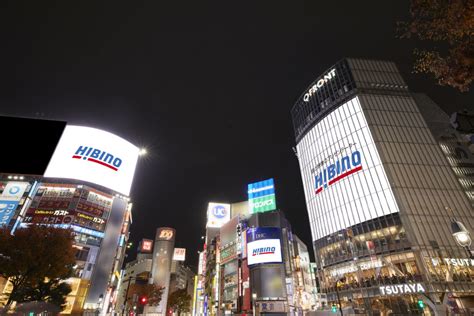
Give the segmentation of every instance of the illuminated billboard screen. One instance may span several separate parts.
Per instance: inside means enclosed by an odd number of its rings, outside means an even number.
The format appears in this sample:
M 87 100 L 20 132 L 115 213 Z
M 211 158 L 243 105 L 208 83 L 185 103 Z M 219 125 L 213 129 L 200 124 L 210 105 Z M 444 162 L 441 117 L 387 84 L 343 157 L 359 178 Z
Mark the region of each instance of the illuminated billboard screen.
M 127 141 L 115 135 L 108 132 L 93 128 L 67 125 L 51 159 L 44 175 L 45 177 L 77 179 L 97 184 L 105 187 L 125 195 L 129 195 L 137 161 L 139 149 L 135 146 Z
M 230 212 L 230 204 L 220 203 L 214 203 L 210 202 L 208 206 L 207 215 L 207 223 L 206 227 L 215 228 L 219 228 L 221 227 L 230 220 L 231 213 Z
M 275 210 L 276 208 L 275 191 L 273 178 L 254 183 L 248 184 L 248 194 L 249 208 L 250 214 L 258 213 L 263 212 Z
M 280 234 L 280 229 L 275 227 L 260 227 L 256 228 L 249 228 L 247 231 L 247 251 L 248 265 L 251 265 L 263 263 L 281 263 L 282 261 Z
M 335 109 L 314 126 L 301 140 L 297 145 L 297 150 L 310 222 L 313 240 L 317 240 L 331 234 L 360 223 L 399 211 L 371 132 L 358 98 L 355 97 Z

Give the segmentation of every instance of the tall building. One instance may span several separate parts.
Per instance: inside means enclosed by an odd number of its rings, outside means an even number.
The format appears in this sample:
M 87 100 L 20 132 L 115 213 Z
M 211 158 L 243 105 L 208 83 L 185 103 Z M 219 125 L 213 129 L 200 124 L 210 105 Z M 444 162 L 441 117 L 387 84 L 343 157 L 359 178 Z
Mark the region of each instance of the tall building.
M 36 224 L 72 229 L 75 234 L 76 263 L 73 277 L 67 280 L 73 288 L 67 299 L 63 314 L 81 314 L 85 311 L 106 313 L 115 296 L 132 218 L 129 194 L 138 157 L 138 148 L 127 141 L 113 134 L 94 128 L 68 125 L 64 122 L 7 117 L 0 117 L 0 125 L 7 130 L 22 130 L 23 134 L 35 139 L 24 142 L 12 138 L 4 141 L 4 146 L 9 149 L 11 154 L 2 156 L 2 162 L 0 178 L 0 223 L 12 232 Z M 3 294 L 9 292 L 9 282 L 4 282 Z
M 199 272 L 195 284 L 194 315 L 252 314 L 251 313 L 278 315 L 285 314 L 300 314 L 315 309 L 315 282 L 306 245 L 293 233 L 290 224 L 282 212 L 276 209 L 276 203 L 273 179 L 249 184 L 249 200 L 233 204 L 217 203 L 209 203 L 206 242 L 200 255 Z
M 422 115 L 418 106 L 393 62 L 345 59 L 332 66 L 314 81 L 298 99 L 291 112 L 295 131 L 296 145 L 313 239 L 320 290 L 329 305 L 349 309 L 398 313 L 406 315 L 420 313 L 420 309 L 429 309 L 440 316 L 448 310 L 455 311 L 473 307 L 474 279 L 470 254 L 453 238 L 454 229 L 458 232 L 472 231 L 474 223 L 474 212 L 468 197 Z

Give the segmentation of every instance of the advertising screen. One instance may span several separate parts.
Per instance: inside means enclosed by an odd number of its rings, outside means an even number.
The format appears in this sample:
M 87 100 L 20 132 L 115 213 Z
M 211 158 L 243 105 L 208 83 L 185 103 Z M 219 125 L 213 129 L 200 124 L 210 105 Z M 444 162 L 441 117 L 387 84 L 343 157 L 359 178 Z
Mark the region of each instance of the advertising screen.
M 230 204 L 218 203 L 214 203 L 210 202 L 208 206 L 207 215 L 207 225 L 206 227 L 216 228 L 220 228 L 221 227 L 230 220 Z
M 137 161 L 139 149 L 135 146 L 127 141 L 115 135 L 108 132 L 93 128 L 77 126 L 66 126 L 66 127 L 47 168 L 44 177 L 65 178 L 81 180 L 97 184 L 105 187 L 125 195 L 129 195 Z
M 249 228 L 247 231 L 247 249 L 248 265 L 263 263 L 278 263 L 282 262 L 280 235 L 280 229 L 275 227 L 258 227 L 256 228 Z
M 306 134 L 297 145 L 297 149 L 312 233 L 315 240 L 349 227 L 369 220 L 393 213 L 398 212 L 398 207 L 391 189 L 371 132 L 359 100 L 357 96 L 332 111 Z
M 176 261 L 185 261 L 186 248 L 174 248 L 173 260 Z
M 13 217 L 21 199 L 28 185 L 28 182 L 21 182 L 11 181 L 6 184 L 0 198 L 0 226 L 4 225 L 8 225 L 12 217 Z
M 275 210 L 276 208 L 275 191 L 273 178 L 271 178 L 266 180 L 254 183 L 248 184 L 248 197 L 250 214 Z

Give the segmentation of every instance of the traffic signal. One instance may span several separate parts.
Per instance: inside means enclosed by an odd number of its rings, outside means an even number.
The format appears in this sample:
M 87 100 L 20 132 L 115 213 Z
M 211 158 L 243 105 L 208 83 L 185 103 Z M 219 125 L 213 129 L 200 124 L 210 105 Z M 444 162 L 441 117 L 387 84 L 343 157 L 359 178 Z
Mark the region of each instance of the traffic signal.
M 145 296 L 141 296 L 139 300 L 140 304 L 145 305 L 147 304 L 148 300 L 149 299 Z
M 420 309 L 424 309 L 425 306 L 423 300 L 419 299 L 417 303 L 417 304 Z
M 333 313 L 337 313 L 337 308 L 336 304 L 333 304 L 331 310 Z

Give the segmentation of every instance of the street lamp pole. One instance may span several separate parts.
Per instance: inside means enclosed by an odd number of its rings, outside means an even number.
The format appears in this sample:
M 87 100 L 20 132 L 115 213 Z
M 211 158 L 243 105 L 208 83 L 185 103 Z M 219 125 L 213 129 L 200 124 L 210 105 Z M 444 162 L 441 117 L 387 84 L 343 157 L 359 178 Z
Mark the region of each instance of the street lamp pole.
M 466 228 L 462 222 L 458 221 L 454 218 L 452 218 L 451 221 L 451 226 L 452 234 L 458 244 L 466 250 L 469 258 L 474 259 L 474 257 L 470 247 L 472 243 L 472 239 L 469 232 Z
M 132 279 L 135 279 L 135 277 L 130 277 L 126 280 L 128 280 L 128 283 L 126 291 L 125 296 L 124 302 L 122 310 L 122 316 L 124 316 L 125 310 L 126 304 L 127 306 L 128 297 L 128 293 L 130 285 Z

